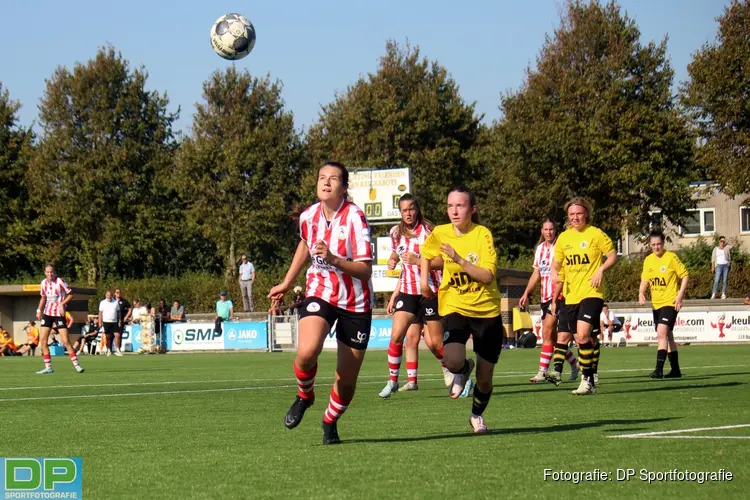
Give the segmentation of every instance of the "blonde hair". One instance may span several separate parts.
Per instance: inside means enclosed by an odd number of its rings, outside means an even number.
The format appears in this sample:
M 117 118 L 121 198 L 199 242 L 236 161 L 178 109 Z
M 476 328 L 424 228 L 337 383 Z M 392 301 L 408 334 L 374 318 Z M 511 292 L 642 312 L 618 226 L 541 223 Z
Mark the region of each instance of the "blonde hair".
M 585 211 L 585 220 L 586 224 L 590 224 L 592 219 L 592 209 L 590 204 L 585 198 L 581 197 L 574 197 L 563 206 L 564 210 L 566 214 L 571 206 L 577 205 L 583 207 Z

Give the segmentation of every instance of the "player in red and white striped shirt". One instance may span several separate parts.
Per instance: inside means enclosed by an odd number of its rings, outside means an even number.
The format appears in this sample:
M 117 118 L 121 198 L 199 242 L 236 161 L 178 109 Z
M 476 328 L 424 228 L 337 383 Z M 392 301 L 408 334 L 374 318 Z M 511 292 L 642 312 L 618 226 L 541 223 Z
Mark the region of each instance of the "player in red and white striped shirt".
M 369 339 L 374 298 L 371 281 L 372 267 L 372 254 L 369 224 L 360 208 L 347 200 L 349 174 L 344 166 L 335 162 L 328 162 L 319 169 L 317 184 L 318 202 L 303 212 L 300 217 L 301 240 L 283 282 L 270 290 L 268 296 L 276 305 L 290 288 L 308 261 L 313 260 L 306 277 L 306 298 L 301 307 L 298 329 L 298 350 L 294 365 L 298 386 L 298 395 L 285 417 L 285 426 L 290 429 L 299 425 L 307 408 L 314 403 L 314 380 L 317 370 L 317 361 L 327 335 L 335 325 L 338 344 L 338 359 L 336 378 L 323 419 L 323 444 L 339 444 L 337 421 L 348 407 L 354 395 L 358 375 Z
M 84 372 L 77 359 L 76 353 L 69 341 L 68 332 L 68 326 L 66 322 L 66 306 L 72 299 L 71 290 L 64 280 L 58 277 L 53 266 L 47 265 L 45 269 L 45 279 L 41 282 L 40 291 L 41 296 L 36 316 L 40 323 L 40 340 L 45 368 L 36 373 L 41 374 L 50 374 L 54 372 L 51 366 L 51 355 L 48 343 L 48 339 L 51 329 L 54 327 L 60 335 L 62 343 L 66 349 L 76 370 L 80 373 Z
M 554 285 L 551 278 L 551 266 L 554 253 L 554 247 L 557 235 L 554 221 L 548 217 L 542 225 L 540 242 L 536 249 L 533 266 L 534 270 L 524 293 L 519 301 L 519 308 L 525 308 L 528 301 L 528 296 L 541 281 L 541 288 L 542 338 L 543 342 L 540 357 L 538 373 L 529 380 L 533 383 L 544 382 L 554 352 L 556 357 L 560 355 L 565 356 L 571 366 L 571 374 L 569 380 L 576 380 L 578 373 L 578 364 L 575 356 L 567 345 L 557 346 L 556 311 L 551 310 L 554 289 Z M 558 352 L 561 348 L 563 352 Z
M 446 387 L 450 385 L 452 375 L 443 362 L 442 330 L 437 305 L 437 291 L 440 283 L 441 271 L 431 270 L 427 281 L 436 296 L 430 300 L 421 296 L 420 247 L 431 232 L 432 224 L 424 219 L 418 200 L 412 194 L 405 194 L 398 201 L 402 221 L 391 229 L 392 254 L 388 263 L 389 269 L 394 269 L 400 260 L 402 264 L 402 271 L 398 282 L 399 286 L 393 293 L 387 308 L 387 313 L 393 315 L 392 334 L 388 350 L 389 381 L 378 396 L 386 399 L 399 389 L 398 381 L 405 336 L 407 340 L 406 363 L 408 382 L 401 390 L 417 390 L 418 347 L 423 328 L 426 330 L 425 341 L 429 349 L 442 365 Z

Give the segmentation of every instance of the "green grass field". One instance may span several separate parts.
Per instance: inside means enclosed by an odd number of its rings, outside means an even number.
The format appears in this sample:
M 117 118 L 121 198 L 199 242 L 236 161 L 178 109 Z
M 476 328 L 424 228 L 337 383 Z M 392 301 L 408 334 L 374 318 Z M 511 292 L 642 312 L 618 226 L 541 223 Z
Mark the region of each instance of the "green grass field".
M 748 498 L 750 475 L 750 427 L 662 435 L 658 438 L 611 438 L 616 435 L 750 424 L 750 346 L 684 347 L 680 350 L 684 379 L 653 381 L 645 376 L 654 368 L 654 348 L 603 349 L 601 360 L 599 393 L 591 397 L 574 397 L 569 393 L 577 384 L 532 386 L 527 379 L 536 372 L 539 350 L 504 350 L 496 372 L 494 394 L 485 416 L 491 434 L 474 436 L 467 422 L 471 399 L 449 400 L 437 362 L 426 351 L 421 353 L 419 392 L 397 393 L 387 402 L 376 396 L 388 377 L 385 351 L 368 352 L 354 401 L 339 423 L 342 446 L 322 446 L 320 424 L 333 377 L 335 354 L 323 353 L 316 383 L 318 400 L 297 429 L 288 431 L 282 420 L 296 393 L 291 353 L 168 354 L 164 356 L 80 357 L 86 373 L 77 375 L 67 358 L 53 358 L 54 375 L 35 375 L 42 358 L 0 358 L 2 438 L 0 457 L 78 456 L 83 458 L 83 497 L 100 499 L 215 498 L 583 498 Z M 638 479 L 640 469 L 656 472 L 676 469 L 695 471 L 730 471 L 735 476 L 731 482 L 645 482 Z M 579 482 L 544 481 L 544 468 L 559 472 L 635 469 L 637 476 L 628 481 Z

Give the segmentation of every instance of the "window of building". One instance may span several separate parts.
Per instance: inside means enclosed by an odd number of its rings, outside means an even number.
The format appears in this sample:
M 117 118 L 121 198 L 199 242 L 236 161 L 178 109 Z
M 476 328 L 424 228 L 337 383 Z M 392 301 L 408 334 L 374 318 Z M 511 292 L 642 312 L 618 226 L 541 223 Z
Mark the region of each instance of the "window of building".
M 683 225 L 682 230 L 682 234 L 687 236 L 713 233 L 715 229 L 715 208 L 700 208 L 702 209 L 690 210 L 690 214 Z
M 750 207 L 740 207 L 740 229 L 742 233 L 750 232 Z

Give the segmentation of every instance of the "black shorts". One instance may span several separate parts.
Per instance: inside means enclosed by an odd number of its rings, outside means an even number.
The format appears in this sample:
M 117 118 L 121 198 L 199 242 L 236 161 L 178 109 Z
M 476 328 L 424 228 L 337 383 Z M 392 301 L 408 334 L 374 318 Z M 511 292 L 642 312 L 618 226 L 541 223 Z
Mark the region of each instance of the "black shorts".
M 66 323 L 64 317 L 54 316 L 42 315 L 41 324 L 39 325 L 43 328 L 67 329 Z
M 117 330 L 117 323 L 115 322 L 103 322 L 102 325 L 103 325 L 104 333 L 108 336 L 112 336 Z
M 505 332 L 501 316 L 486 318 L 479 318 L 467 317 L 457 313 L 452 313 L 443 318 L 444 330 L 444 344 L 455 343 L 460 343 L 465 345 L 471 334 L 473 339 L 474 352 L 486 360 L 494 364 L 498 361 L 505 338 Z
M 543 322 L 548 314 L 551 314 L 551 309 L 552 301 L 543 302 L 540 306 L 541 308 L 541 319 Z M 561 307 L 564 303 L 559 299 L 557 303 L 557 308 L 555 314 L 558 318 Z
M 667 325 L 670 331 L 673 330 L 675 323 L 676 323 L 677 313 L 676 309 L 672 306 L 666 306 L 659 309 L 653 311 L 653 317 L 655 328 L 656 330 L 659 324 Z
M 603 299 L 597 298 L 586 298 L 577 304 L 565 305 L 561 307 L 558 317 L 558 332 L 577 333 L 577 321 L 583 321 L 592 325 L 593 327 L 592 333 L 598 332 L 600 315 L 604 304 Z
M 321 299 L 314 297 L 307 297 L 303 303 L 299 313 L 300 319 L 310 316 L 317 316 L 325 319 L 331 329 L 332 334 L 335 330 L 336 339 L 355 350 L 366 350 L 369 341 L 372 316 L 372 312 L 352 312 L 336 307 Z
M 428 299 L 420 295 L 415 295 L 400 293 L 397 298 L 395 306 L 396 312 L 407 312 L 416 316 L 418 322 L 424 324 L 425 321 L 439 321 L 440 317 L 438 313 L 438 305 L 437 298 Z

